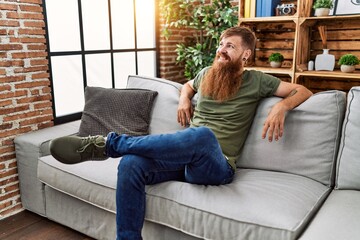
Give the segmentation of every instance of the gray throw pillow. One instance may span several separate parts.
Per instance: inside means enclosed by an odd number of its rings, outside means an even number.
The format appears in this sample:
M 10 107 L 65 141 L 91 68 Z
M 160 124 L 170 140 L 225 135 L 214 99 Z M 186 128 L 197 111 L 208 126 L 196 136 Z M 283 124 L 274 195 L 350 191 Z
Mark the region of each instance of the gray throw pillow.
M 116 132 L 120 134 L 126 134 L 136 136 L 145 135 L 149 133 L 149 127 L 152 108 L 155 98 L 158 92 L 144 89 L 112 89 L 97 87 L 86 87 L 85 92 L 85 106 L 82 115 L 79 132 L 79 136 L 98 135 L 102 135 L 106 136 L 109 132 Z

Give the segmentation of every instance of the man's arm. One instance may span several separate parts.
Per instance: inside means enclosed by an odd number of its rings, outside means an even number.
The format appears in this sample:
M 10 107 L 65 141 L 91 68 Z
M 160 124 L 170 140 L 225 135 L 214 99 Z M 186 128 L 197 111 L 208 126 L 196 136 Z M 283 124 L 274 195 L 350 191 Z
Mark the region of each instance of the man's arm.
M 181 126 L 185 126 L 190 123 L 190 120 L 193 114 L 193 108 L 191 103 L 191 99 L 192 99 L 196 92 L 194 89 L 193 84 L 194 80 L 191 80 L 186 83 L 183 86 L 181 90 L 178 107 L 177 114 L 177 120 L 180 124 Z
M 282 81 L 279 86 L 274 95 L 279 97 L 283 97 L 284 99 L 273 106 L 264 124 L 262 135 L 264 139 L 268 136 L 268 140 L 271 142 L 274 136 L 276 141 L 283 135 L 284 124 L 285 120 L 285 115 L 287 111 L 291 110 L 299 105 L 309 98 L 313 93 L 305 87 L 301 85 L 288 83 Z

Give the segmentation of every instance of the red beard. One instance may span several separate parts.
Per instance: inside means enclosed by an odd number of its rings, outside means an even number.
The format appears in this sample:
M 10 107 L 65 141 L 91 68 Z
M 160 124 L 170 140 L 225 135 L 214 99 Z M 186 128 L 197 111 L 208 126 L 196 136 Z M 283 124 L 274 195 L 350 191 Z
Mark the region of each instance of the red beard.
M 220 102 L 224 102 L 232 97 L 237 93 L 240 88 L 241 84 L 243 70 L 241 58 L 235 61 L 221 62 L 218 61 L 218 57 L 222 54 L 218 53 L 211 67 L 206 74 L 201 84 L 201 91 L 203 96 L 209 97 Z M 221 55 L 227 59 L 230 58 L 226 55 L 223 54 Z

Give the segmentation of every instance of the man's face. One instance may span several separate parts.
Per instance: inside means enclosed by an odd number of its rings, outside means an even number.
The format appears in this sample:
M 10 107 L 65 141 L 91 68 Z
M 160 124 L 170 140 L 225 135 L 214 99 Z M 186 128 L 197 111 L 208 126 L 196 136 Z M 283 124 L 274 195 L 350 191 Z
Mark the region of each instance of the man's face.
M 224 37 L 220 42 L 217 51 L 216 59 L 218 63 L 222 63 L 233 62 L 233 63 L 237 62 L 241 62 L 241 60 L 245 54 L 245 50 L 242 46 L 242 41 L 241 37 L 237 36 L 232 36 L 228 37 Z

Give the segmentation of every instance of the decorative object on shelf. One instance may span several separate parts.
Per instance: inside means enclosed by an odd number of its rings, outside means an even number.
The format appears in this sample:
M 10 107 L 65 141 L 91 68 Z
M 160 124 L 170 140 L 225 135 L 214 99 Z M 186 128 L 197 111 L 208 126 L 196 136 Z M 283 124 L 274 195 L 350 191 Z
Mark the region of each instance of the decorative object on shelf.
M 269 57 L 270 66 L 274 68 L 276 68 L 281 67 L 283 60 L 284 62 L 284 57 L 281 53 L 275 52 L 277 53 L 272 53 Z
M 290 4 L 285 4 L 277 5 L 276 9 L 275 10 L 276 16 L 291 16 L 295 14 L 296 12 L 296 5 L 292 3 Z
M 329 49 L 327 49 L 327 27 L 322 25 L 321 24 L 318 28 L 322 42 L 323 49 L 323 53 L 322 54 L 318 54 L 315 59 L 315 69 L 316 71 L 321 70 L 333 71 L 335 66 L 335 56 L 331 54 L 329 54 Z
M 360 64 L 360 61 L 357 56 L 356 56 L 352 54 L 346 54 L 340 57 L 338 64 L 341 65 L 341 71 L 346 73 L 350 73 L 355 71 L 355 65 L 356 65 Z
M 360 0 L 353 0 L 341 1 L 341 5 L 339 0 L 338 0 L 336 4 L 335 5 L 335 15 L 347 15 L 360 14 Z
M 313 6 L 313 7 L 315 10 L 315 16 L 328 16 L 330 13 L 330 9 L 332 9 L 334 5 L 333 0 L 316 0 Z
M 317 71 L 322 70 L 333 71 L 335 66 L 335 56 L 331 54 L 329 54 L 329 49 L 323 49 L 323 53 L 322 54 L 318 54 L 315 59 L 315 70 Z
M 310 60 L 308 63 L 308 71 L 313 71 L 314 69 L 314 61 Z

